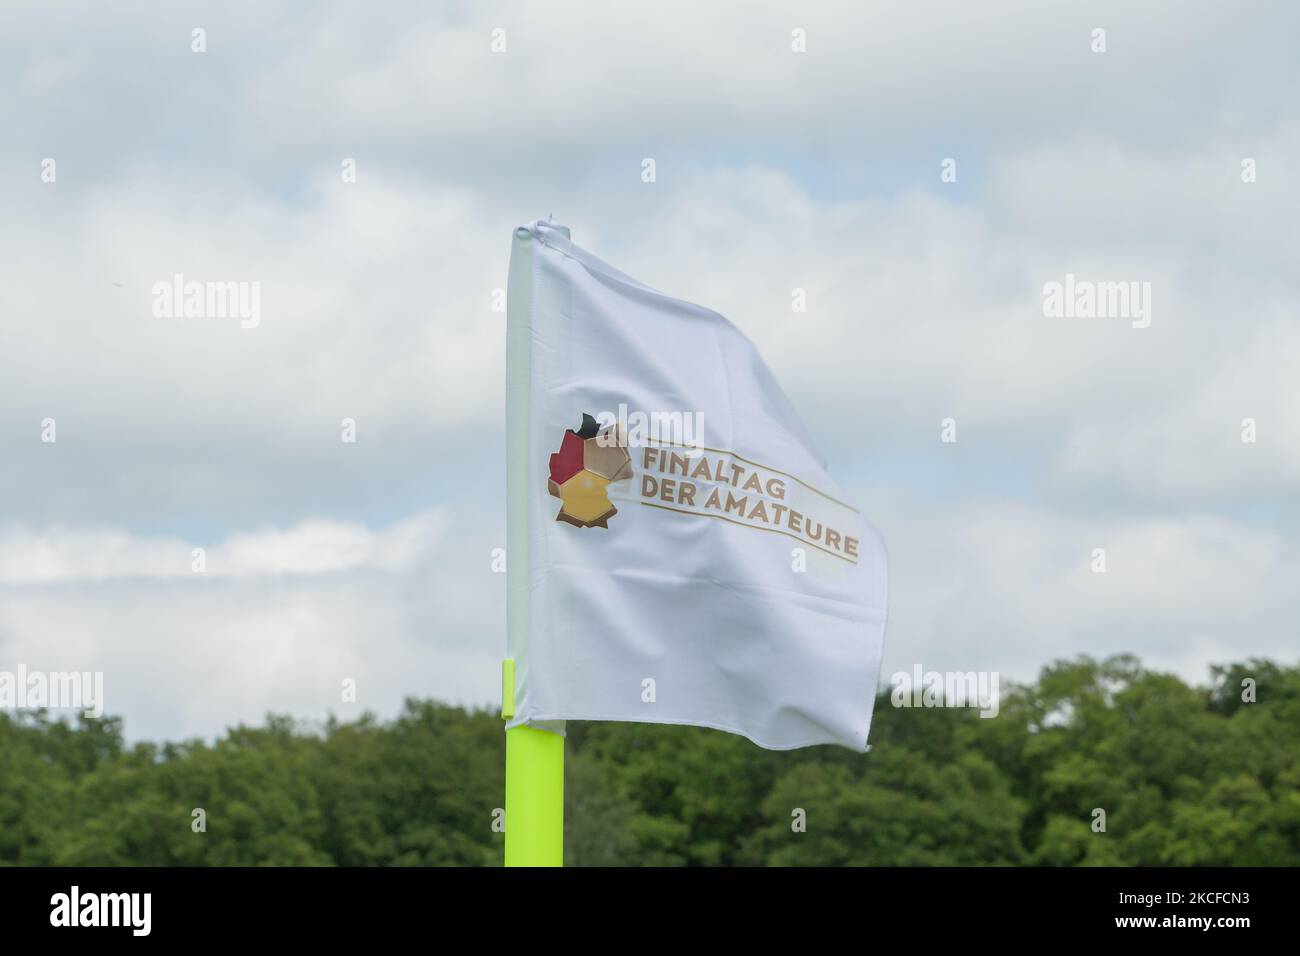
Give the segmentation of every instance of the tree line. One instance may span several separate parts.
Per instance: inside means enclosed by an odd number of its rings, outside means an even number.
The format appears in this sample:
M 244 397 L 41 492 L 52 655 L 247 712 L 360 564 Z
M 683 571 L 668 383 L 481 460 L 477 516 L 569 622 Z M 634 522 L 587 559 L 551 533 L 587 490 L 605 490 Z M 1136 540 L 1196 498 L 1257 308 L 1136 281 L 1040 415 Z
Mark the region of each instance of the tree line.
M 959 708 L 893 708 L 886 690 L 878 700 L 867 755 L 829 746 L 774 753 L 722 732 L 650 724 L 570 723 L 566 751 L 566 864 L 581 865 L 1300 865 L 1300 669 L 1261 659 L 1212 668 L 1208 686 L 1191 687 L 1176 677 L 1147 670 L 1132 656 L 1054 662 L 1032 683 L 1006 689 L 994 720 Z M 56 720 L 41 711 L 0 714 L 0 863 L 23 865 L 500 865 L 503 843 L 504 738 L 498 714 L 411 699 L 396 717 L 310 723 L 272 715 L 261 726 L 234 726 L 219 740 L 127 744 L 120 718 Z

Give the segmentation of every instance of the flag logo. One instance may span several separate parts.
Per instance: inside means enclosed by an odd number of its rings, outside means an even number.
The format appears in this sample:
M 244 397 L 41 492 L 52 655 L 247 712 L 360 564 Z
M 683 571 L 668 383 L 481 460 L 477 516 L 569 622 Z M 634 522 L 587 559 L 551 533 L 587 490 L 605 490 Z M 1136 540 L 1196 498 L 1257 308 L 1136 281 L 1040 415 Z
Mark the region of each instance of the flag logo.
M 630 479 L 633 473 L 625 436 L 616 424 L 602 430 L 594 417 L 584 412 L 579 430 L 566 429 L 559 451 L 550 456 L 548 488 L 550 494 L 562 501 L 556 520 L 581 528 L 593 527 L 608 528 L 608 520 L 618 513 L 608 496 L 607 489 L 610 483 Z

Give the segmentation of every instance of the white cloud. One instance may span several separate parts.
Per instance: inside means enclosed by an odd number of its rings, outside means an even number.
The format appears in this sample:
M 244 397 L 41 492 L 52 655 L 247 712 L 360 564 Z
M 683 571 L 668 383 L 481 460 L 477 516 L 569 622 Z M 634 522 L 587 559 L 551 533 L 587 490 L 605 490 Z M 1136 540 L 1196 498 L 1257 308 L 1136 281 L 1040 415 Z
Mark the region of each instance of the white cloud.
M 292 529 L 232 535 L 213 552 L 210 574 L 176 573 L 172 557 L 187 560 L 179 545 L 119 533 L 54 530 L 32 539 L 9 535 L 1 539 L 0 668 L 104 671 L 108 713 L 125 715 L 131 737 L 211 736 L 234 721 L 258 721 L 268 711 L 315 719 L 367 709 L 392 714 L 405 696 L 420 695 L 474 705 L 495 706 L 504 640 L 504 575 L 491 571 L 491 549 L 502 541 L 500 515 L 431 513 L 412 516 L 376 533 L 333 522 L 305 522 Z M 920 664 L 935 670 L 997 670 L 1010 679 L 1028 679 L 1052 659 L 1139 651 L 1146 664 L 1201 683 L 1209 665 L 1265 655 L 1288 661 L 1294 656 L 1293 621 L 1300 617 L 1300 547 L 1277 532 L 1213 517 L 1100 519 L 1023 504 L 962 503 L 944 506 L 911 495 L 878 500 L 876 518 L 890 546 L 892 593 L 883 676 Z M 41 574 L 13 574 L 12 559 L 23 555 L 39 557 Z M 341 699 L 342 681 L 355 680 L 360 698 L 355 706 Z M 1106 549 L 1106 573 L 1092 571 L 1093 548 Z
M 330 712 L 347 717 L 368 710 L 392 715 L 407 695 L 475 705 L 490 704 L 499 691 L 499 668 L 504 649 L 504 575 L 491 571 L 491 551 L 503 538 L 497 516 L 466 512 L 417 514 L 377 533 L 337 522 L 309 521 L 287 530 L 233 534 L 209 556 L 209 573 L 192 574 L 184 542 L 143 539 L 123 532 L 58 529 L 28 538 L 10 533 L 0 540 L 0 669 L 103 671 L 107 713 L 125 716 L 131 738 L 210 736 L 239 721 L 258 723 L 268 711 L 321 720 Z M 39 564 L 30 574 L 13 567 L 13 558 L 33 557 Z M 356 682 L 357 703 L 343 701 L 343 681 Z
M 1095 3 L 1086 12 L 1023 0 L 1000 5 L 997 16 L 961 0 L 906 6 L 819 2 L 757 8 L 740 0 L 707 4 L 668 0 L 651 8 L 625 5 L 394 2 L 381 17 L 342 0 L 315 4 L 309 17 L 288 2 L 198 10 L 131 3 L 111 9 L 87 0 L 59 8 L 79 32 L 58 31 L 60 42 L 34 46 L 23 39 L 55 25 L 42 4 L 7 4 L 0 12 L 0 46 L 11 69 L 16 100 L 82 98 L 86 107 L 72 115 L 96 134 L 131 154 L 153 149 L 160 130 L 182 128 L 201 141 L 228 139 L 244 128 L 257 130 L 241 149 L 260 161 L 335 153 L 347 142 L 463 170 L 524 162 L 519 146 L 528 143 L 528 159 L 582 156 L 594 140 L 617 149 L 716 134 L 721 120 L 729 133 L 776 148 L 809 134 L 867 145 L 971 137 L 975 130 L 1010 144 L 1087 125 L 1173 149 L 1199 141 L 1210 130 L 1248 131 L 1286 102 L 1283 80 L 1292 76 L 1295 8 L 1282 2 L 1255 4 L 1248 13 L 1214 2 Z M 190 53 L 190 30 L 200 22 L 208 32 L 209 53 Z M 1091 30 L 1102 24 L 1108 30 L 1109 52 L 1090 53 Z M 808 53 L 791 53 L 791 30 L 807 30 Z M 492 30 L 506 30 L 507 53 L 491 53 Z M 12 131 L 25 146 L 41 135 L 27 123 Z
M 270 528 L 234 533 L 212 547 L 201 542 L 139 536 L 114 528 L 72 528 L 56 526 L 39 531 L 17 525 L 0 532 L 0 586 L 65 582 L 91 582 L 129 578 L 241 577 L 263 575 L 317 575 L 361 569 L 400 571 L 408 569 L 431 549 L 445 544 L 446 512 L 432 508 L 376 532 L 352 522 L 318 519 L 305 520 L 283 530 Z M 202 571 L 195 571 L 195 549 L 202 549 Z
M 1075 420 L 1054 462 L 1054 472 L 1072 484 L 1113 483 L 1136 495 L 1165 500 L 1221 500 L 1232 506 L 1249 505 L 1260 493 L 1291 493 L 1300 486 L 1300 384 L 1290 370 L 1300 368 L 1300 329 L 1294 320 L 1279 316 L 1253 322 L 1253 329 L 1205 365 L 1200 377 L 1189 371 L 1179 392 L 1173 390 L 1141 416 L 1119 408 L 1108 414 Z
M 1098 657 L 1135 650 L 1148 666 L 1173 671 L 1192 683 L 1206 681 L 1208 665 L 1264 656 L 1293 661 L 1295 654 L 1294 620 L 1300 619 L 1300 547 L 1281 533 L 1206 515 L 1128 519 L 1069 514 L 1029 504 L 970 504 L 938 506 L 914 499 L 893 502 L 877 521 L 890 546 L 892 592 L 884 671 L 910 670 L 914 661 L 935 670 L 998 670 L 1019 679 L 1032 677 L 1045 662 L 1086 653 Z M 1093 572 L 1094 548 L 1105 549 L 1105 573 Z

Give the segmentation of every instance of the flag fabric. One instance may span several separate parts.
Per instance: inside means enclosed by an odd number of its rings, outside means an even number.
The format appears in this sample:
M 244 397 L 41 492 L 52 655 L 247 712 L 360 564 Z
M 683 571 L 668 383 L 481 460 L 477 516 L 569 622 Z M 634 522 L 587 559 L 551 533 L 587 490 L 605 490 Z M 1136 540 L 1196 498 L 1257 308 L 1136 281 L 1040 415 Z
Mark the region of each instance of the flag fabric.
M 830 743 L 866 750 L 882 650 L 887 604 L 887 560 L 882 539 L 832 482 L 808 432 L 750 340 L 716 312 L 655 292 L 576 246 L 565 228 L 537 220 L 514 231 L 507 301 L 508 536 L 508 654 L 514 661 L 514 700 L 509 724 L 563 732 L 565 720 L 616 720 L 704 726 L 739 734 L 770 750 Z

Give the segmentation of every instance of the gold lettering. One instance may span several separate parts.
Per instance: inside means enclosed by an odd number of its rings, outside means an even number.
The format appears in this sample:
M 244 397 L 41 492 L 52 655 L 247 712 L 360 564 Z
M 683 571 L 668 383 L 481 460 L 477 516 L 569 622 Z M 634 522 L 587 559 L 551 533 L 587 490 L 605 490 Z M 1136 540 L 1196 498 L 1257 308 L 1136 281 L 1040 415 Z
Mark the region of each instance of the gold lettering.
M 729 491 L 727 494 L 727 501 L 724 507 L 724 511 L 728 512 L 733 511 L 733 506 L 739 516 L 744 517 L 748 497 L 744 496 L 737 498 Z

